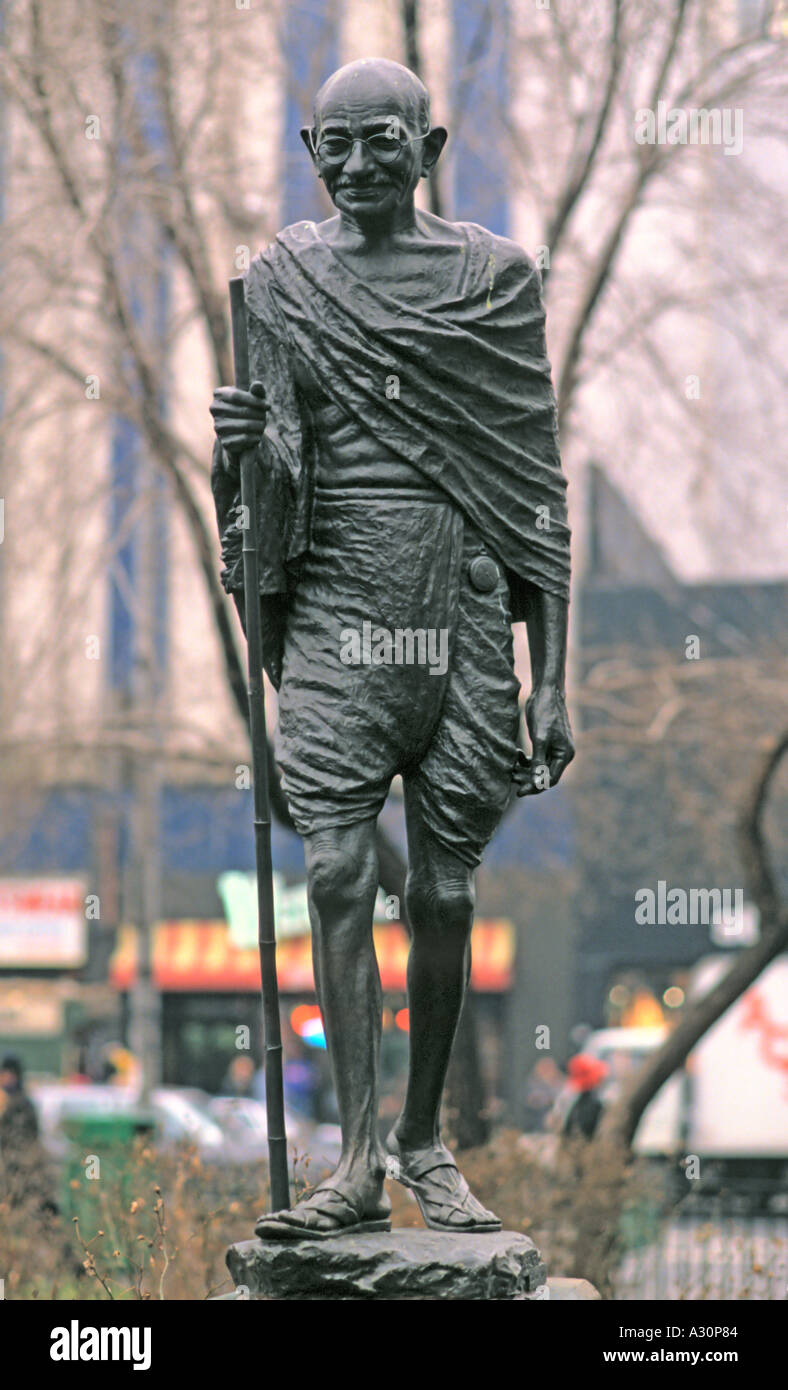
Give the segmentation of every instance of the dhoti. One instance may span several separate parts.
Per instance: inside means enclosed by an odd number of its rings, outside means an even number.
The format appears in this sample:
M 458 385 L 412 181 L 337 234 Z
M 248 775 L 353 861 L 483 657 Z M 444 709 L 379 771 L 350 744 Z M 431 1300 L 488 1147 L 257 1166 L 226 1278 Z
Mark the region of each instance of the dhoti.
M 315 489 L 311 539 L 288 615 L 280 693 L 276 752 L 289 808 L 300 835 L 378 817 L 395 774 L 402 775 L 407 809 L 414 807 L 435 837 L 470 866 L 477 866 L 510 798 L 517 746 L 519 684 L 514 674 L 510 598 L 507 580 L 470 523 L 443 492 L 420 489 Z

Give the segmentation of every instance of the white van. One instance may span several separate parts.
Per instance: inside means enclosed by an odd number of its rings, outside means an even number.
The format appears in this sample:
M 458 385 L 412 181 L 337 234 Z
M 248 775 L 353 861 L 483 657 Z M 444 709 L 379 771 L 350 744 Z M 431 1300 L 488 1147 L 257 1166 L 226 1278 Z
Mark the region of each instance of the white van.
M 644 1155 L 682 1159 L 697 1155 L 704 1184 L 767 1190 L 772 1199 L 782 1194 L 788 1207 L 788 954 L 777 958 L 696 1045 L 683 1071 L 669 1078 L 646 1109 L 635 1134 L 634 1151 Z M 662 1043 L 666 1028 L 635 1029 L 613 1028 L 592 1032 L 582 1049 L 607 1062 L 611 1072 L 601 1091 L 602 1099 L 612 1100 L 625 1077 Z M 689 998 L 705 994 L 722 978 L 734 958 L 726 954 L 705 958 L 694 969 Z

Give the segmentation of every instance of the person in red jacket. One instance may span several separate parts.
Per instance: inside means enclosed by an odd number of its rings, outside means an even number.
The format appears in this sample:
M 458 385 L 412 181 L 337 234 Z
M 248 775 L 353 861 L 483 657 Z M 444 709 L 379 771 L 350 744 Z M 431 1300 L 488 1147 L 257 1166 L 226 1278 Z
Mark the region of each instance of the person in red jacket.
M 568 1064 L 569 1085 L 578 1093 L 567 1112 L 563 1127 L 563 1133 L 568 1136 L 579 1134 L 590 1140 L 594 1136 L 604 1109 L 604 1103 L 599 1093 L 599 1088 L 610 1072 L 605 1062 L 589 1054 L 577 1054 Z

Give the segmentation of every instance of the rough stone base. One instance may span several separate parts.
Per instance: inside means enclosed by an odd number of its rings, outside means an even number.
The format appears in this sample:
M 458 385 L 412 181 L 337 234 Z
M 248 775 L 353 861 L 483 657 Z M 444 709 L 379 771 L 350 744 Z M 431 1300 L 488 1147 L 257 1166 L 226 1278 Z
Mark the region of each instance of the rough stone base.
M 386 1233 L 334 1237 L 321 1241 L 285 1242 L 250 1240 L 229 1247 L 226 1259 L 236 1287 L 235 1298 L 306 1300 L 507 1300 L 530 1301 L 546 1286 L 546 1271 L 534 1243 L 524 1235 L 505 1231 L 493 1234 L 463 1235 L 412 1229 L 396 1229 Z

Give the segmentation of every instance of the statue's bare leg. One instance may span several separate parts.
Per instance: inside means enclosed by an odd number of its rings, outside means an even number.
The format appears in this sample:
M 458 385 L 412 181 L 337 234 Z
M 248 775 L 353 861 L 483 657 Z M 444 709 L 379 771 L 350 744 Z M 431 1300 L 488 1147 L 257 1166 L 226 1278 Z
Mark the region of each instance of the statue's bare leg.
M 318 832 L 305 841 L 310 915 L 312 926 L 316 985 L 327 1039 L 339 1109 L 343 1147 L 338 1173 L 372 1179 L 371 1188 L 378 1188 L 386 1164 L 378 1136 L 378 1068 L 380 1049 L 382 1002 L 380 978 L 372 934 L 374 906 L 379 884 L 374 819 L 354 825 Z
M 451 1050 L 463 1004 L 470 970 L 470 937 L 474 907 L 471 871 L 453 854 L 435 841 L 426 827 L 420 826 L 416 835 L 409 816 L 409 869 L 406 888 L 406 904 L 413 935 L 407 974 L 410 1054 L 408 1083 L 404 1109 L 395 1129 L 401 1143 L 417 1149 L 440 1142 L 440 1106 Z
M 426 1222 L 437 1229 L 498 1230 L 501 1223 L 474 1198 L 440 1138 L 440 1105 L 452 1047 L 470 975 L 470 941 L 474 904 L 472 869 L 437 840 L 413 803 L 407 809 L 409 856 L 406 903 L 413 936 L 408 966 L 408 993 L 410 1044 L 409 1075 L 404 1107 L 388 1141 L 390 1153 L 388 1172 L 413 1189 Z
M 378 878 L 374 819 L 353 825 L 319 831 L 305 839 L 308 894 L 316 987 L 325 1029 L 342 1129 L 342 1154 L 336 1170 L 309 1200 L 298 1204 L 286 1218 L 313 1233 L 353 1228 L 351 1205 L 360 1221 L 385 1221 L 391 1205 L 383 1186 L 387 1158 L 377 1133 L 378 1081 L 382 1005 L 380 979 L 374 948 L 372 925 Z M 262 1220 L 257 1227 L 262 1236 L 280 1234 Z

